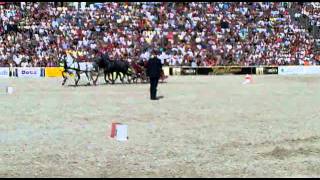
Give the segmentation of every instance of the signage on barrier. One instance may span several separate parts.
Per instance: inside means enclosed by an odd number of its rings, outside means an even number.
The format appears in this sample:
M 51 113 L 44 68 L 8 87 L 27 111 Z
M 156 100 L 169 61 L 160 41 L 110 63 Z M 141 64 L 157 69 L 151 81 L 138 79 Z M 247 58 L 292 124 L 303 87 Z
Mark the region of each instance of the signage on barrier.
M 263 70 L 264 72 L 262 73 L 267 74 L 278 74 L 278 67 L 264 67 Z
M 10 72 L 9 68 L 8 68 L 2 67 L 4 68 L 0 68 L 0 76 L 1 78 L 5 78 L 9 77 L 10 73 Z
M 182 68 L 181 73 L 181 75 L 196 75 L 196 68 L 189 67 L 191 68 Z
M 45 69 L 45 77 L 62 77 L 62 71 L 65 69 L 62 67 L 48 67 L 46 68 Z
M 318 66 L 304 66 L 303 70 L 304 74 L 320 74 L 320 67 Z
M 39 67 L 34 67 L 32 68 L 17 68 L 17 76 L 20 77 L 41 77 L 41 68 Z
M 315 74 L 320 74 L 320 66 L 279 66 L 278 70 L 278 74 L 281 75 L 298 75 Z
M 227 74 L 234 74 L 241 73 L 242 71 L 242 67 L 230 66 L 221 66 L 219 67 L 213 67 L 212 69 L 213 74 L 219 75 L 222 74 L 220 75 Z

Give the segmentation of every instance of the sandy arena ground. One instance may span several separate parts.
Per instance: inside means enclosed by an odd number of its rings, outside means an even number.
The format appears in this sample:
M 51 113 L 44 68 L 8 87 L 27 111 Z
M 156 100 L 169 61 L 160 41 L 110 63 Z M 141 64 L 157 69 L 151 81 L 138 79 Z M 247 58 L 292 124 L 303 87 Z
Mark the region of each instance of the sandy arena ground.
M 244 76 L 193 76 L 169 77 L 168 82 L 159 85 L 159 94 L 165 97 L 159 101 L 149 101 L 149 88 L 148 84 L 128 85 L 109 85 L 72 87 L 60 85 L 62 79 L 20 79 L 0 79 L 0 85 L 12 85 L 15 90 L 13 95 L 5 95 L 3 86 L 0 97 L 0 177 L 320 177 L 320 76 L 289 76 L 267 75 L 265 76 L 254 76 L 254 84 L 243 85 Z M 120 122 L 128 125 L 129 141 L 119 142 L 109 137 L 112 122 Z

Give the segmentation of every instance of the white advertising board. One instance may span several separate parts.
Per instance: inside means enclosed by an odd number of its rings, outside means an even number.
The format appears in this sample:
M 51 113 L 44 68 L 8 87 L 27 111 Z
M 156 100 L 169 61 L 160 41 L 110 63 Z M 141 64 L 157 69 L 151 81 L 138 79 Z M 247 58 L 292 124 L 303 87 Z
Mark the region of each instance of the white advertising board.
M 20 77 L 41 77 L 41 68 L 39 67 L 31 67 L 29 68 L 17 68 L 17 76 Z
M 281 75 L 299 75 L 316 74 L 320 74 L 320 66 L 279 66 L 278 69 L 278 74 Z
M 10 73 L 10 72 L 9 68 L 1 67 L 0 68 L 0 78 L 5 78 L 9 77 Z

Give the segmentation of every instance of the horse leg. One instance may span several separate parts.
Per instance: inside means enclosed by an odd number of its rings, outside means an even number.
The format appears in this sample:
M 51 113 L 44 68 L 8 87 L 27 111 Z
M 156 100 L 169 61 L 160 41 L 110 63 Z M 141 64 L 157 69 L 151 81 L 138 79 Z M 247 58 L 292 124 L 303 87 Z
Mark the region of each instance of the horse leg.
M 85 72 L 85 74 L 87 78 L 88 82 L 87 85 L 90 85 L 91 83 L 91 78 L 92 80 L 91 72 L 89 77 L 89 72 Z
M 99 70 L 98 72 L 94 72 L 96 73 L 96 78 L 94 80 L 92 76 L 93 82 L 93 83 L 96 87 L 98 79 L 98 78 L 100 74 Z
M 132 76 L 132 74 L 127 73 L 126 75 L 128 83 L 131 84 Z
M 132 81 L 133 83 L 137 83 L 137 75 L 135 74 L 133 74 Z
M 121 72 L 117 72 L 117 76 L 119 76 L 120 78 L 121 83 L 122 83 L 123 85 L 124 81 L 125 74 L 122 73 L 123 76 L 121 77 Z
M 91 77 L 91 78 L 93 85 L 96 85 L 96 80 L 94 78 L 94 74 L 96 73 L 92 72 L 90 73 Z M 97 76 L 98 78 L 99 73 Z
M 75 76 L 75 86 L 78 86 L 78 83 L 80 79 L 80 72 L 76 71 Z
M 110 81 L 109 74 L 109 72 L 108 74 L 105 70 L 104 73 L 104 77 L 106 84 L 110 83 L 107 79 L 107 74 Z
M 110 72 L 106 74 L 108 76 L 108 80 L 112 83 L 112 79 L 110 77 L 111 73 Z
M 62 76 L 64 79 L 63 78 L 62 86 L 64 86 L 66 82 L 67 78 L 67 75 L 66 77 L 65 72 L 62 72 Z
M 93 85 L 95 82 L 93 78 L 93 72 L 91 70 L 89 74 L 90 76 L 89 75 L 90 79 L 90 84 L 91 82 L 91 80 Z
M 115 80 L 117 79 L 114 79 L 114 72 L 112 72 L 109 74 L 108 75 L 109 80 L 113 83 L 111 84 L 115 84 Z M 110 75 L 111 73 L 111 75 L 112 76 L 110 80 Z
M 125 75 L 127 80 L 128 84 L 131 84 L 131 77 L 132 75 L 127 72 Z
M 116 82 L 118 78 L 119 74 L 120 73 L 116 72 L 116 77 L 114 78 L 114 82 Z M 112 75 L 113 75 L 112 78 L 114 76 L 114 72 Z M 121 81 L 121 76 L 120 79 Z
M 122 73 L 122 80 L 121 78 L 122 83 L 125 83 L 126 74 L 124 73 Z

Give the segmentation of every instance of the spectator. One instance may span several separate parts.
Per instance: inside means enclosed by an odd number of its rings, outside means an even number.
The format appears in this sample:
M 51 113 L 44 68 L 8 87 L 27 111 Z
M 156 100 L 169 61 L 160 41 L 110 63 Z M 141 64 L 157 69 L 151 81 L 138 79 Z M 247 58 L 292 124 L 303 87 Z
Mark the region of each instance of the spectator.
M 71 7 L 56 7 L 51 3 L 24 3 L 20 6 L 16 3 L 11 3 L 0 10 L 0 62 L 10 58 L 16 65 L 33 66 L 56 66 L 63 51 L 67 51 L 73 54 L 80 61 L 88 61 L 94 55 L 92 50 L 98 49 L 104 51 L 110 52 L 111 59 L 131 59 L 148 60 L 150 56 L 150 49 L 163 49 L 159 57 L 163 64 L 178 66 L 182 65 L 187 66 L 240 65 L 278 65 L 316 63 L 318 55 L 310 51 L 313 49 L 314 39 L 307 31 L 296 24 L 294 20 L 304 15 L 308 15 L 311 19 L 311 24 L 319 25 L 319 8 L 309 3 L 293 4 L 299 11 L 291 17 L 288 12 L 292 5 L 287 3 L 269 2 L 254 2 L 250 3 L 242 2 L 181 3 L 145 2 L 132 2 L 128 3 L 114 2 L 104 2 L 96 6 L 86 7 L 81 4 L 81 8 Z

